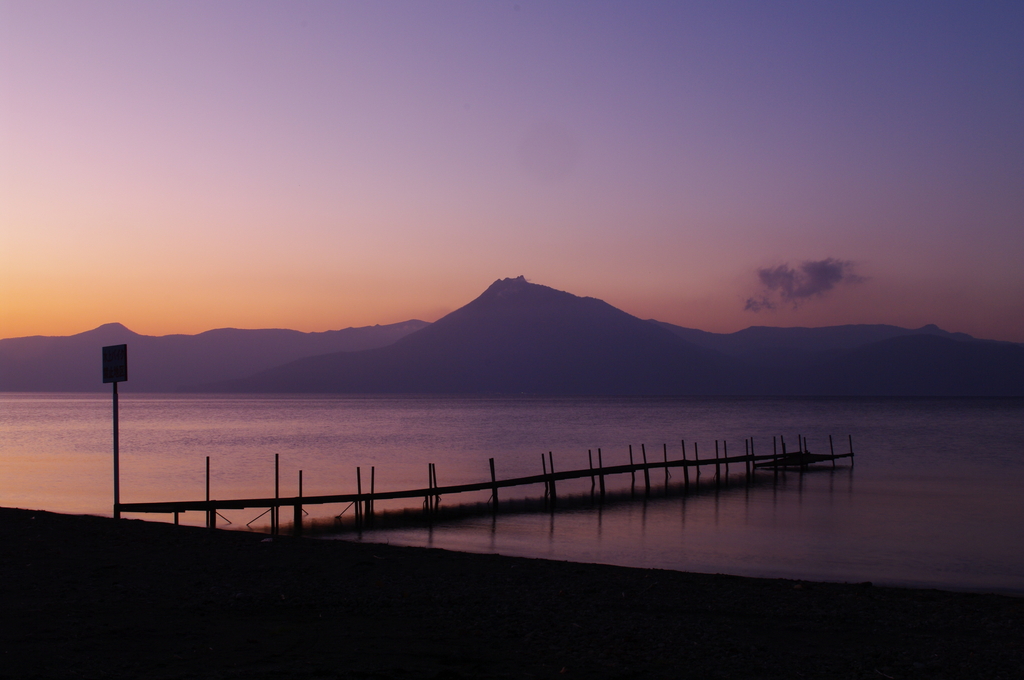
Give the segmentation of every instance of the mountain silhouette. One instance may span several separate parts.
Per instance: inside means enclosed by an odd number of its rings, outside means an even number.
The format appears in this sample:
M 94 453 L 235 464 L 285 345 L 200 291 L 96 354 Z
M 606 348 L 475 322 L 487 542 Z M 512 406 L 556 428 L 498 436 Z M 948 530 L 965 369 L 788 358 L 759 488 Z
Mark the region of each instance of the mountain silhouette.
M 593 298 L 580 297 L 527 281 L 521 277 L 498 280 L 474 301 L 386 348 L 305 358 L 248 378 L 203 386 L 203 390 L 224 391 L 390 393 L 491 393 L 631 395 L 636 394 L 734 394 L 741 384 L 736 363 L 720 353 L 693 345 L 665 330 Z
M 598 299 L 577 296 L 518 278 L 499 279 L 473 301 L 430 325 L 423 321 L 313 333 L 276 329 L 253 330 L 219 329 L 196 335 L 144 336 L 115 323 L 68 337 L 31 337 L 0 340 L 0 391 L 96 391 L 108 389 L 100 380 L 100 346 L 125 343 L 129 344 L 129 380 L 121 389 L 138 392 L 195 391 L 212 392 L 631 395 L 1024 396 L 1024 345 L 977 339 L 930 325 L 914 330 L 885 325 L 855 325 L 814 328 L 752 327 L 732 334 L 718 334 L 637 318 Z
M 311 333 L 280 329 L 217 329 L 194 335 L 145 336 L 135 333 L 119 323 L 110 323 L 77 335 L 56 337 L 36 336 L 0 340 L 0 391 L 96 391 L 110 388 L 100 381 L 100 347 L 127 342 L 129 355 L 129 380 L 118 388 L 128 392 L 174 392 L 182 385 L 241 377 L 302 357 L 343 350 L 351 351 L 387 345 L 407 334 L 426 326 L 426 322 L 413 320 L 396 324 Z
M 930 335 L 966 342 L 976 340 L 968 334 L 947 332 L 932 324 L 916 329 L 909 329 L 896 326 L 876 324 L 846 325 L 814 328 L 798 327 L 785 328 L 756 326 L 728 334 L 713 333 L 650 320 L 650 322 L 665 328 L 682 338 L 705 348 L 712 349 L 742 360 L 749 365 L 772 371 L 808 369 L 842 357 L 851 350 L 873 343 L 910 335 Z

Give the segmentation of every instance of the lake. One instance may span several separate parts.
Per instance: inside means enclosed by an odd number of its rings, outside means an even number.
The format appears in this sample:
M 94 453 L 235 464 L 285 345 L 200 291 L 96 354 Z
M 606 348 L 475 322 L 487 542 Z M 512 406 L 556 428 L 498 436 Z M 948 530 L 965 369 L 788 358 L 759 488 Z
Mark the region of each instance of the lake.
M 355 467 L 362 467 L 364 489 L 372 465 L 378 491 L 426 487 L 428 465 L 434 462 L 441 486 L 489 480 L 488 458 L 494 458 L 499 479 L 541 473 L 541 455 L 551 451 L 558 470 L 588 467 L 588 450 L 601 449 L 605 466 L 627 463 L 630 444 L 637 459 L 643 443 L 650 459 L 661 460 L 665 444 L 671 459 L 679 459 L 681 441 L 712 457 L 717 439 L 735 456 L 751 436 L 759 453 L 770 453 L 773 437 L 784 436 L 791 450 L 802 434 L 813 452 L 827 452 L 830 433 L 843 451 L 852 435 L 857 462 L 806 473 L 760 471 L 749 486 L 735 467 L 729 484 L 718 488 L 709 482 L 690 494 L 665 493 L 664 472 L 652 471 L 652 497 L 605 504 L 589 503 L 590 480 L 559 483 L 559 497 L 578 495 L 584 500 L 560 511 L 488 514 L 424 526 L 364 531 L 359 540 L 566 560 L 733 574 L 1024 593 L 1024 399 L 622 398 L 122 395 L 121 400 L 121 501 L 196 500 L 205 497 L 205 457 L 210 458 L 212 498 L 273 496 L 274 454 L 280 455 L 281 496 L 296 496 L 299 470 L 303 471 L 303 495 L 355 492 Z M 100 394 L 0 394 L 0 505 L 109 516 L 112 499 L 110 395 Z M 223 512 L 230 528 L 244 528 L 261 510 Z M 501 500 L 542 496 L 542 486 L 503 491 Z M 488 493 L 442 499 L 442 506 L 487 501 Z M 346 508 L 309 506 L 314 517 L 331 517 Z M 610 490 L 628 490 L 630 479 L 609 479 Z M 201 525 L 202 513 L 188 513 L 181 521 Z M 669 484 L 677 492 L 683 472 L 676 468 Z M 401 503 L 377 504 L 378 510 L 397 510 Z M 265 529 L 265 516 L 252 524 Z

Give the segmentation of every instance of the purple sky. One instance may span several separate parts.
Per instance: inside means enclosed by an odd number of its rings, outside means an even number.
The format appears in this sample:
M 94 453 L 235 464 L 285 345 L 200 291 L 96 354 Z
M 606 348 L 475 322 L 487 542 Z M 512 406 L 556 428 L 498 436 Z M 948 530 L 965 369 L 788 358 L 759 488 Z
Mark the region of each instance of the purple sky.
M 150 335 L 230 326 L 318 330 L 437 317 L 468 302 L 495 279 L 514 276 L 607 301 L 635 315 L 725 333 L 751 325 L 814 326 L 848 323 L 937 324 L 949 330 L 1024 343 L 1024 3 L 923 2 L 689 3 L 447 2 L 441 3 L 83 2 L 66 4 L 4 0 L 0 5 L 0 337 L 76 333 L 113 320 Z

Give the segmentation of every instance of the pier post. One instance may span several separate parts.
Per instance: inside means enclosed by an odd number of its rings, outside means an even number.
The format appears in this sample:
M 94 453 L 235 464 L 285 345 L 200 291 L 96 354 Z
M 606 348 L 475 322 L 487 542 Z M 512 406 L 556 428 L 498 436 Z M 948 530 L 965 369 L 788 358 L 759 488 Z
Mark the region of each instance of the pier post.
M 752 436 L 750 439 L 750 469 L 751 481 L 753 481 L 756 470 L 755 463 L 756 465 L 756 456 L 754 446 L 754 441 Z
M 853 467 L 854 463 L 854 452 L 852 444 L 852 435 L 849 435 L 849 451 L 851 459 L 851 468 Z
M 548 477 L 547 462 L 544 453 L 541 454 L 542 464 L 542 474 L 544 478 L 544 498 L 545 506 L 548 504 L 550 496 L 550 481 Z
M 664 462 L 665 482 L 665 490 L 667 495 L 669 485 L 669 481 L 670 477 L 668 464 L 667 451 L 667 443 L 663 443 L 663 458 Z
M 719 440 L 715 440 L 715 480 L 716 488 L 720 487 L 720 467 L 719 444 Z
M 681 440 L 682 458 L 683 462 L 684 486 L 684 490 L 689 490 L 689 473 L 688 468 L 690 467 L 686 463 L 685 444 L 685 440 Z
M 641 446 L 643 463 L 644 465 L 645 489 L 645 495 L 650 496 L 650 479 L 649 470 L 647 466 L 647 460 L 645 446 L 642 442 Z
M 357 530 L 362 528 L 362 502 L 361 479 L 361 468 L 357 466 L 357 499 L 355 505 L 355 517 Z
M 630 465 L 631 467 L 630 473 L 631 475 L 631 495 L 635 494 L 635 486 L 636 482 L 635 477 L 634 459 L 633 455 L 632 444 L 628 445 Z
M 209 504 L 210 498 L 210 457 L 206 455 L 205 462 L 205 499 Z M 214 528 L 215 524 L 215 515 L 208 507 L 207 512 L 207 528 Z
M 375 466 L 371 466 L 370 492 L 368 501 L 367 502 L 367 509 L 366 514 L 367 526 L 372 526 L 374 514 L 374 502 L 375 480 Z
M 275 504 L 271 509 L 271 535 L 278 535 L 279 531 L 279 506 Z M 280 486 L 279 479 L 279 454 L 275 454 L 274 469 L 274 492 L 275 502 L 279 497 Z
M 438 486 L 436 467 L 436 463 L 431 463 L 431 488 L 435 490 Z M 432 496 L 432 507 L 435 512 L 438 510 L 439 502 L 439 497 L 435 492 Z
M 293 536 L 301 536 L 303 532 L 303 527 L 302 516 L 303 510 L 301 501 L 303 493 L 303 471 L 300 469 L 298 480 L 298 500 L 294 507 L 293 532 Z
M 699 481 L 701 474 L 699 457 L 698 448 L 698 444 L 696 440 L 694 442 L 695 468 L 696 472 L 695 481 L 695 485 L 699 485 Z
M 591 497 L 593 498 L 595 491 L 595 483 L 596 485 L 595 477 L 592 473 L 590 476 L 591 482 Z M 588 459 L 589 469 L 593 470 L 592 450 L 588 448 Z
M 550 450 L 548 454 L 548 459 L 551 477 L 550 485 L 551 493 L 551 499 L 552 506 L 553 508 L 557 500 L 556 483 L 554 475 L 555 473 L 553 462 L 553 456 Z
M 830 454 L 832 457 L 832 467 L 834 470 L 836 466 L 835 459 L 835 455 L 832 436 L 830 433 L 829 438 Z
M 433 464 L 428 462 L 428 491 L 424 501 L 424 511 L 428 516 L 432 510 L 432 495 L 431 491 L 433 488 Z
M 490 473 L 492 485 L 492 512 L 497 514 L 498 504 L 498 487 L 496 484 L 496 479 L 494 458 L 490 458 L 489 461 Z
M 776 436 L 773 436 L 773 455 L 772 460 L 774 475 L 777 481 L 778 473 L 778 455 L 777 440 Z
M 725 460 L 725 474 L 726 472 L 725 480 L 728 485 L 730 473 L 729 461 L 727 449 L 727 441 L 723 439 L 723 456 Z
M 603 472 L 603 467 L 602 450 L 599 446 L 598 451 L 598 458 L 599 476 L 600 498 L 603 501 L 605 497 L 605 478 Z
M 749 484 L 750 478 L 750 474 L 751 466 L 752 462 L 750 457 L 749 440 L 745 439 L 744 441 L 745 445 L 745 452 L 744 456 L 745 460 L 745 479 Z

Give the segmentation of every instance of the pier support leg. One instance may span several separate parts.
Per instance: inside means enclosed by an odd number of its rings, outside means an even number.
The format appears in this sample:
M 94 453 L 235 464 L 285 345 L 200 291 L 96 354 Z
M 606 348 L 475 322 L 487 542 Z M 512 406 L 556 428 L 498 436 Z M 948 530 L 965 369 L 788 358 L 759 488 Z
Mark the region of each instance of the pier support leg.
M 357 530 L 361 530 L 363 523 L 363 501 L 361 487 L 361 468 L 357 466 L 357 499 L 355 505 L 355 521 Z
M 663 443 L 663 456 L 665 479 L 665 490 L 666 494 L 668 493 L 670 476 L 668 464 L 667 451 L 667 444 Z
M 628 448 L 629 452 L 629 457 L 631 469 L 630 471 L 631 477 L 631 496 L 635 494 L 635 486 L 636 484 L 634 462 L 632 446 L 631 443 Z
M 642 442 L 641 446 L 642 452 L 642 457 L 644 466 L 645 488 L 645 495 L 650 496 L 650 479 L 649 470 L 647 467 L 647 460 L 646 455 L 645 446 Z
M 720 485 L 720 478 L 719 445 L 719 441 L 715 440 L 715 484 L 717 489 Z
M 494 459 L 490 457 L 489 461 L 490 473 L 492 485 L 492 513 L 496 514 L 498 509 L 498 488 L 496 484 L 496 480 Z
M 685 440 L 681 440 L 682 458 L 684 463 L 683 467 L 684 481 L 684 490 L 689 490 L 689 466 L 686 462 L 685 445 Z
M 750 480 L 750 474 L 752 462 L 750 458 L 749 441 L 745 439 L 745 479 L 748 484 Z
M 730 473 L 728 454 L 727 447 L 727 441 L 723 439 L 723 456 L 725 460 L 725 480 L 728 485 Z
M 556 483 L 554 476 L 555 472 L 553 462 L 553 456 L 551 451 L 549 450 L 548 459 L 551 477 L 550 481 L 551 499 L 552 509 L 557 501 Z
M 695 485 L 699 486 L 699 480 L 701 475 L 698 445 L 696 441 L 694 441 L 694 449 L 695 473 Z

